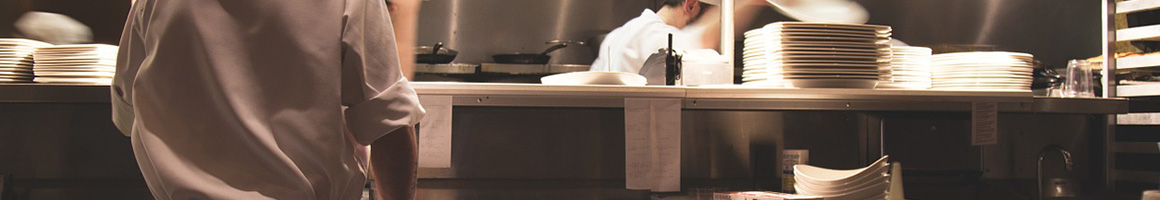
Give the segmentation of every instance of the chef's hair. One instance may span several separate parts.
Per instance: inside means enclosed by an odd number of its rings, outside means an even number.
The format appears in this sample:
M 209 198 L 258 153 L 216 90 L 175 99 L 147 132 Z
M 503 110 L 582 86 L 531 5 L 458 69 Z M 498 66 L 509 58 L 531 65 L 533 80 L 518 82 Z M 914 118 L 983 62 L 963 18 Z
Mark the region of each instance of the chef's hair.
M 688 0 L 665 0 L 662 2 L 662 6 L 679 6 L 683 4 L 683 3 Z
M 681 6 L 684 2 L 689 1 L 696 1 L 698 0 L 664 0 L 662 3 L 662 7 L 667 6 Z M 712 5 L 710 4 L 697 1 L 701 4 L 702 9 L 703 8 L 710 6 Z
M 698 0 L 663 0 L 661 7 L 677 6 L 678 7 L 682 6 L 683 3 L 687 1 L 699 1 L 696 3 L 699 3 L 701 8 L 700 13 L 697 14 L 695 18 L 698 18 L 705 13 L 708 7 L 712 6 L 713 5 L 707 3 L 701 2 Z

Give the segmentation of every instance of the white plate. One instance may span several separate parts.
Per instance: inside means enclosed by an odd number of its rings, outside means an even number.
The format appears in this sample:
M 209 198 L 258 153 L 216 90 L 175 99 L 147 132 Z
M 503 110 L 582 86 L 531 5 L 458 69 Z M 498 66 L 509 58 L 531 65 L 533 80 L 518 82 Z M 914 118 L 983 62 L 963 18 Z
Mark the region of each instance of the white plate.
M 885 42 L 886 40 L 875 38 L 862 38 L 840 37 L 813 36 L 771 36 L 772 40 L 786 42 L 855 42 L 867 44 L 880 44 Z
M 31 76 L 34 74 L 30 71 L 0 71 L 0 76 L 10 76 L 14 75 L 27 76 Z
M 830 80 L 845 79 L 868 80 L 876 80 L 882 77 L 878 75 L 783 75 L 783 78 L 788 79 L 817 79 Z
M 0 82 L 9 83 L 27 83 L 34 82 L 30 79 L 25 79 L 19 78 L 21 79 L 5 78 L 0 78 Z
M 755 32 L 752 36 L 757 36 L 781 33 L 828 33 L 851 34 L 857 35 L 878 36 L 889 36 L 892 34 L 889 32 L 880 32 L 876 30 L 857 30 L 851 29 L 829 28 L 807 27 L 802 27 L 800 26 L 796 27 L 774 26 L 767 26 L 762 28 L 765 32 Z
M 872 39 L 883 39 L 888 38 L 888 35 L 881 35 L 872 33 L 868 34 L 849 33 L 845 33 L 834 31 L 835 32 L 819 31 L 778 31 L 768 36 L 785 37 L 792 37 L 796 36 L 805 37 L 836 37 L 849 38 Z
M 53 45 L 49 43 L 36 40 L 27 39 L 23 38 L 0 38 L 0 43 L 13 43 L 26 44 L 40 46 L 50 46 Z
M 888 54 L 879 53 L 875 52 L 850 52 L 828 51 L 815 51 L 793 50 L 779 50 L 772 53 L 774 57 L 781 55 L 781 56 L 804 55 L 841 55 L 864 56 L 872 56 L 876 57 L 881 58 L 888 55 Z
M 41 77 L 37 77 L 32 81 L 43 83 L 66 83 L 89 84 L 110 84 L 113 80 L 110 78 L 59 78 Z
M 881 32 L 891 31 L 891 26 L 873 25 L 867 25 L 859 23 L 839 23 L 817 22 L 777 22 L 775 23 L 768 24 L 764 27 L 772 27 L 795 28 L 811 28 L 834 29 L 842 29 L 865 30 L 871 30 Z
M 111 78 L 115 75 L 111 73 L 97 72 L 38 72 L 33 75 L 40 77 L 66 78 Z
M 948 53 L 938 54 L 935 56 L 977 56 L 981 55 L 988 56 L 1008 56 L 1024 58 L 1029 58 L 1034 56 L 1028 53 L 1017 52 L 995 51 L 974 51 L 972 52 L 962 52 Z
M 785 83 L 787 87 L 804 88 L 863 88 L 870 89 L 874 88 L 878 81 L 874 79 L 865 80 L 853 79 L 788 79 Z
M 774 37 L 762 40 L 753 40 L 747 44 L 754 45 L 778 46 L 791 45 L 800 46 L 804 45 L 813 46 L 836 47 L 864 48 L 885 49 L 889 47 L 888 45 L 871 42 L 861 41 L 794 41 L 776 40 Z
M 643 76 L 637 74 L 621 72 L 600 72 L 584 71 L 582 72 L 573 72 L 558 74 L 547 76 L 541 78 L 542 83 L 546 85 L 625 85 L 642 86 L 647 84 L 647 79 Z

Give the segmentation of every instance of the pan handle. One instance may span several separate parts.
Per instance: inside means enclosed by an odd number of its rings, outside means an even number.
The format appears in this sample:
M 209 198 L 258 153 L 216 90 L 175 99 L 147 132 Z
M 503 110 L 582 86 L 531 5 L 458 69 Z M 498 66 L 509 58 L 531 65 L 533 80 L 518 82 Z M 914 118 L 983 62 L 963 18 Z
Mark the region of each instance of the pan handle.
M 540 54 L 540 55 L 545 56 L 554 51 L 564 48 L 568 46 L 568 43 L 558 43 L 560 44 L 556 44 L 551 47 L 550 47 Z
M 437 55 L 439 51 L 444 45 L 442 42 L 437 42 L 432 48 L 431 55 Z
M 548 44 L 564 44 L 568 43 L 580 45 L 586 45 L 586 43 L 581 41 L 565 40 L 552 40 L 545 43 Z

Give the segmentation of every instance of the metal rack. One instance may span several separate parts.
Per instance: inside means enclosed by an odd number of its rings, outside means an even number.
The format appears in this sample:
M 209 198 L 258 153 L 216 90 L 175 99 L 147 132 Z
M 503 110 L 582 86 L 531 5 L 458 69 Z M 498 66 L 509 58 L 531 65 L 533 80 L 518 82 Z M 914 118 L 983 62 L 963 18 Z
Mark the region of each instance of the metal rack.
M 1160 171 L 1127 168 L 1130 164 L 1118 162 L 1117 156 L 1153 156 L 1160 155 L 1160 141 L 1153 141 L 1143 140 L 1138 137 L 1117 137 L 1117 133 L 1125 136 L 1135 136 L 1153 134 L 1158 134 L 1148 130 L 1160 127 L 1160 110 L 1150 108 L 1149 104 L 1156 104 L 1155 97 L 1160 97 L 1160 84 L 1132 85 L 1118 86 L 1114 75 L 1117 70 L 1144 71 L 1160 71 L 1160 55 L 1147 55 L 1116 58 L 1115 53 L 1116 42 L 1145 41 L 1160 41 L 1160 25 L 1148 25 L 1118 29 L 1115 24 L 1116 14 L 1126 14 L 1160 9 L 1160 0 L 1129 0 L 1125 1 L 1109 0 L 1104 0 L 1103 31 L 1103 51 L 1105 68 L 1103 81 L 1108 87 L 1103 91 L 1106 97 L 1121 97 L 1130 98 L 1132 106 L 1130 113 L 1109 117 L 1109 124 L 1116 124 L 1109 127 L 1105 139 L 1107 147 L 1105 151 L 1106 158 L 1107 182 L 1109 187 L 1116 189 L 1118 182 L 1148 183 L 1153 184 L 1160 183 Z M 1143 104 L 1137 107 L 1136 103 Z

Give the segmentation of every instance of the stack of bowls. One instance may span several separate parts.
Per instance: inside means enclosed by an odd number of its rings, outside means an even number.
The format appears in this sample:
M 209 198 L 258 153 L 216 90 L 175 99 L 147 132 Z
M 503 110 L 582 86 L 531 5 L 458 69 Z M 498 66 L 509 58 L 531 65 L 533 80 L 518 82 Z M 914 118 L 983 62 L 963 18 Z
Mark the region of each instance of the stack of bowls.
M 822 168 L 808 165 L 794 165 L 795 190 L 800 194 L 805 195 L 823 196 L 826 200 L 871 200 L 886 199 L 890 185 L 888 157 L 885 156 L 867 167 L 849 170 L 838 170 Z

